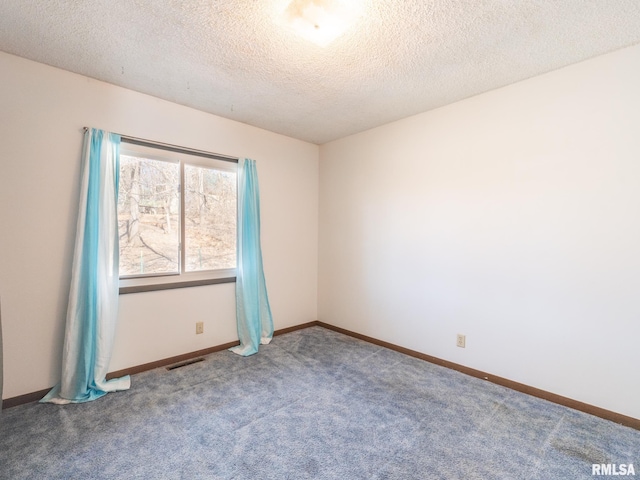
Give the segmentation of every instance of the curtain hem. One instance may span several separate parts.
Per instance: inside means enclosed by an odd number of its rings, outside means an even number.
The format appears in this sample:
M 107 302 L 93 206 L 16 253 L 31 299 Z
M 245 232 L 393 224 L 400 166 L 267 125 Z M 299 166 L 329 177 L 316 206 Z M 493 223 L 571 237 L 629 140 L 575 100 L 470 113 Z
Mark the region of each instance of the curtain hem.
M 52 388 L 50 392 L 38 402 L 40 403 L 49 403 L 61 405 L 76 403 L 83 403 L 95 400 L 109 393 L 119 391 L 124 391 L 129 389 L 131 385 L 131 380 L 129 375 L 101 382 L 100 388 L 91 389 L 85 397 L 77 399 L 68 399 L 60 396 L 61 385 L 59 384 Z

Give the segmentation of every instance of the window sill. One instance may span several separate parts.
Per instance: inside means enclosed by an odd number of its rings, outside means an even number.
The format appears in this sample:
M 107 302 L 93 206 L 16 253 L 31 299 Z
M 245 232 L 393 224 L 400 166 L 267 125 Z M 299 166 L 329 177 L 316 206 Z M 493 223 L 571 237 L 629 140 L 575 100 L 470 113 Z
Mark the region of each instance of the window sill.
M 220 271 L 217 275 L 187 274 L 180 276 L 148 277 L 120 279 L 119 295 L 173 289 L 203 286 L 224 283 L 234 283 L 236 280 L 235 269 L 231 269 L 224 271 Z

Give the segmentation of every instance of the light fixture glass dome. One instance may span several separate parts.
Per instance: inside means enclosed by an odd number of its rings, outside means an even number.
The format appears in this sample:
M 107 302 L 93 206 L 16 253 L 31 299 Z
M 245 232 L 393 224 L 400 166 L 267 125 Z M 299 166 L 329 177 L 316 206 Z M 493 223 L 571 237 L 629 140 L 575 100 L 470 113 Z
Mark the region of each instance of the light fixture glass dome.
M 324 47 L 343 34 L 354 22 L 360 14 L 361 6 L 361 0 L 292 0 L 283 13 L 285 23 L 304 38 L 320 46 Z

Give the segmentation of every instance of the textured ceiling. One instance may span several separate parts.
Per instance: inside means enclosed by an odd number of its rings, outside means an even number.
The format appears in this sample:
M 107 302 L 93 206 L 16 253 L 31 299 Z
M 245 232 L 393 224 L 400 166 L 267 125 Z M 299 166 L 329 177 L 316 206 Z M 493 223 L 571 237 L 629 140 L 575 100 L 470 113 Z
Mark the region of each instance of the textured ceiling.
M 0 50 L 310 142 L 320 144 L 499 87 L 588 58 L 640 42 L 640 0 L 363 0 L 363 14 L 348 32 L 323 49 L 281 26 L 279 16 L 291 0 L 46 0 L 0 0 Z

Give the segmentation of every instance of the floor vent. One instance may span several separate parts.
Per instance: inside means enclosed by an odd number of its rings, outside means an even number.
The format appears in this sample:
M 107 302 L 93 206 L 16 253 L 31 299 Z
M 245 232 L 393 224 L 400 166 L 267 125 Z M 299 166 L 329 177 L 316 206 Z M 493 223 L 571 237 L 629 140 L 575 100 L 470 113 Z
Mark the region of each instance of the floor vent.
M 205 360 L 204 358 L 198 358 L 196 359 L 195 359 L 179 363 L 166 367 L 166 370 L 172 370 L 190 365 L 192 364 L 201 362 Z

